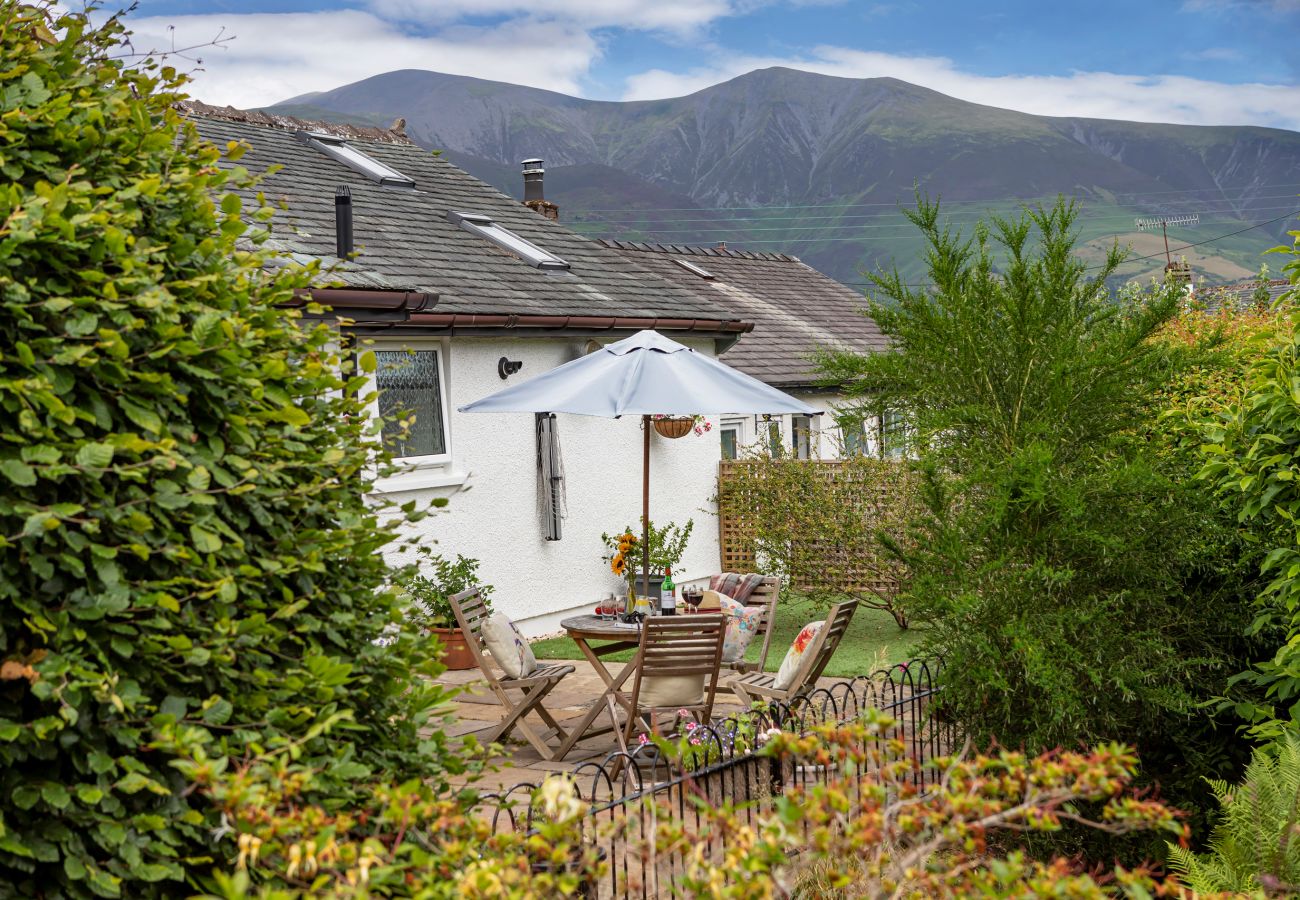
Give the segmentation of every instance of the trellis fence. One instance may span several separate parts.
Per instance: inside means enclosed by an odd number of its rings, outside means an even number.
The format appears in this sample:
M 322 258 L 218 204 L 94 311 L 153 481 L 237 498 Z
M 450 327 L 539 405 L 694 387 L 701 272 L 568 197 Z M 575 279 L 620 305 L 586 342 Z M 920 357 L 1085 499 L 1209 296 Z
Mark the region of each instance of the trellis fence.
M 901 540 L 916 500 L 914 475 L 899 461 L 861 458 L 838 460 L 758 459 L 722 461 L 718 482 L 719 539 L 722 571 L 749 572 L 776 569 L 798 591 L 896 597 L 905 575 L 900 564 L 885 551 L 877 535 L 883 531 Z
M 699 833 L 701 819 L 695 799 L 714 807 L 728 801 L 739 804 L 738 816 L 751 827 L 772 810 L 774 800 L 788 789 L 830 779 L 823 767 L 778 760 L 740 747 L 736 737 L 742 727 L 751 735 L 772 726 L 802 734 L 819 723 L 852 721 L 868 708 L 880 709 L 896 721 L 889 731 L 873 739 L 879 749 L 888 740 L 902 740 L 911 763 L 910 782 L 921 790 L 934 783 L 939 773 L 927 764 L 956 748 L 956 727 L 931 716 L 931 703 L 938 690 L 939 664 L 915 661 L 815 691 L 790 704 L 775 704 L 754 723 L 726 717 L 692 733 L 708 752 L 709 763 L 689 772 L 676 771 L 654 744 L 643 745 L 628 753 L 614 753 L 601 762 L 580 764 L 571 774 L 579 795 L 591 805 L 583 824 L 584 840 L 596 846 L 609 865 L 602 883 L 589 885 L 587 896 L 603 898 L 649 898 L 672 895 L 687 862 L 676 852 L 651 856 L 642 853 L 655 826 L 654 806 L 667 809 Z M 530 831 L 542 815 L 535 782 L 480 797 L 479 814 L 488 816 L 495 830 Z M 691 847 L 717 859 L 726 851 L 726 834 L 705 831 Z

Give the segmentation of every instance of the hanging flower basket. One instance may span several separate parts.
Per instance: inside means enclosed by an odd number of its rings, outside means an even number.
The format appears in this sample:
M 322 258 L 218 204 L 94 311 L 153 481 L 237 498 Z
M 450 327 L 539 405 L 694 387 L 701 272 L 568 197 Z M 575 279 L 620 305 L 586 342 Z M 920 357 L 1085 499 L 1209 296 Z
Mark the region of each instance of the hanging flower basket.
M 695 421 L 694 417 L 666 417 L 662 418 L 654 418 L 653 423 L 654 427 L 658 434 L 666 438 L 675 439 L 683 437 L 690 433 L 694 429 Z

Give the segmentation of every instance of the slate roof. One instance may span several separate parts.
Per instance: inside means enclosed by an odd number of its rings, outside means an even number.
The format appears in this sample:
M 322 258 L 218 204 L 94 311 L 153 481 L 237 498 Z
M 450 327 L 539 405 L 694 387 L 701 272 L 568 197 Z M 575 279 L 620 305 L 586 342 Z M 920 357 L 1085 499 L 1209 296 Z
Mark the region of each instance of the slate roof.
M 1256 292 L 1261 284 L 1257 278 L 1247 281 L 1198 289 L 1196 296 L 1197 301 L 1208 309 L 1217 309 L 1225 305 L 1238 309 L 1246 309 L 1257 305 Z M 1276 303 L 1282 295 L 1296 288 L 1286 279 L 1271 279 L 1264 283 L 1268 291 L 1268 300 L 1266 304 L 1270 306 Z
M 658 244 L 605 239 L 601 243 L 667 280 L 708 295 L 738 318 L 754 323 L 754 328 L 720 357 L 724 362 L 777 387 L 814 386 L 819 378 L 809 357 L 819 348 L 840 348 L 863 353 L 885 351 L 889 344 L 872 319 L 862 313 L 865 297 L 789 255 L 724 248 Z M 707 280 L 678 264 L 681 259 L 705 270 L 715 277 Z
M 335 262 L 334 198 L 336 187 L 346 184 L 353 198 L 355 245 L 361 253 L 328 280 L 350 287 L 438 293 L 437 313 L 694 319 L 709 320 L 733 318 L 700 292 L 660 278 L 621 254 L 547 219 L 406 139 L 401 132 L 327 124 L 192 103 L 184 108 L 204 138 L 223 147 L 228 141 L 246 141 L 252 148 L 236 163 L 257 174 L 276 164 L 283 168 L 266 176 L 259 187 L 271 202 L 286 205 L 271 221 L 274 245 L 299 255 Z M 569 263 L 571 275 L 548 275 L 447 220 L 448 210 L 488 215 L 496 222 Z M 415 180 L 415 190 L 381 186 L 297 139 L 298 130 L 325 131 L 347 137 L 349 145 Z

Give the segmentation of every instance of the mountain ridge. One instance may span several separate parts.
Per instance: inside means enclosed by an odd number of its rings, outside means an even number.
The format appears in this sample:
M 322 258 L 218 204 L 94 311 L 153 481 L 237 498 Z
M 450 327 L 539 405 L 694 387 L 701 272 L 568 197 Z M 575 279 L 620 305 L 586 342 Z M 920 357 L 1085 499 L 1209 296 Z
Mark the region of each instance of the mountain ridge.
M 1009 211 L 1020 200 L 1064 193 L 1085 202 L 1085 243 L 1108 235 L 1128 239 L 1134 215 L 1200 212 L 1208 228 L 1262 221 L 1282 211 L 1286 186 L 1300 187 L 1300 133 L 1257 126 L 1200 126 L 1038 115 L 975 104 L 893 78 L 851 79 L 771 66 L 674 99 L 631 101 L 588 100 L 537 88 L 419 70 L 399 70 L 269 107 L 310 118 L 351 117 L 379 125 L 404 116 L 410 137 L 516 196 L 521 186 L 506 173 L 523 158 L 539 156 L 547 160 L 547 191 L 571 224 L 596 234 L 679 243 L 718 240 L 793 253 L 844 281 L 880 264 L 915 267 L 917 245 L 901 232 L 896 204 L 909 200 L 916 185 L 957 205 L 988 201 L 991 211 Z M 1288 226 L 1286 222 L 1214 249 L 1222 263 L 1203 267 L 1202 274 L 1216 281 L 1256 270 L 1258 252 L 1279 241 Z M 1204 238 L 1203 232 L 1172 232 L 1174 244 Z M 573 177 L 580 167 L 594 182 L 583 185 Z

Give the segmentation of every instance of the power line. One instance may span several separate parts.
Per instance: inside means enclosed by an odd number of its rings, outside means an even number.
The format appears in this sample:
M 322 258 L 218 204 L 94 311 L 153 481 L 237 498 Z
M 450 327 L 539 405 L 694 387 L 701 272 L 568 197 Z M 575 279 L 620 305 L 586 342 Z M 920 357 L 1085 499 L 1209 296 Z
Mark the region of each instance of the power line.
M 583 223 L 620 225 L 629 227 L 642 223 L 675 224 L 698 222 L 718 224 L 751 220 L 765 223 L 789 220 L 800 221 L 829 220 L 842 221 L 848 219 L 880 219 L 895 215 L 902 218 L 902 213 L 864 213 L 840 215 L 811 215 L 767 216 L 757 215 L 659 219 L 647 217 L 633 218 L 612 218 L 574 219 Z M 1196 201 L 1201 205 L 1212 204 L 1242 204 L 1242 199 L 1220 198 Z M 1079 215 L 1086 218 L 1133 218 L 1131 213 L 1090 216 L 1086 208 Z M 1295 198 L 1294 192 L 1282 194 L 1252 197 L 1252 201 Z M 974 211 L 960 211 L 958 215 L 979 214 Z M 771 209 L 782 209 L 785 207 L 771 207 Z
M 766 232 L 779 232 L 784 233 L 810 231 L 819 231 L 853 229 L 860 231 L 870 229 L 897 229 L 914 227 L 907 220 L 890 224 L 849 224 L 839 225 L 829 224 L 805 226 L 776 226 L 770 227 L 744 226 L 709 228 L 644 228 L 627 226 L 629 230 L 655 235 L 682 234 L 696 235 L 717 234 L 748 234 Z M 1096 222 L 1130 220 L 1134 217 L 1130 214 L 1095 216 L 1086 217 L 1087 221 Z M 1291 208 L 1289 204 L 1285 206 L 1262 207 L 1251 211 L 1257 213 Z M 949 223 L 956 225 L 973 224 L 980 219 L 974 219 L 967 221 L 955 221 Z M 1226 224 L 1233 220 L 1222 220 L 1218 224 Z M 1216 224 L 1214 221 L 1208 220 L 1204 224 Z M 736 240 L 743 243 L 745 239 L 741 237 Z M 669 221 L 664 223 L 669 225 L 677 223 Z
M 884 202 L 866 202 L 846 204 L 834 203 L 812 204 L 792 204 L 764 206 L 703 207 L 656 208 L 655 211 L 674 212 L 749 211 L 771 209 L 807 209 L 897 206 L 900 201 Z M 1216 191 L 1223 194 L 1227 190 L 1221 186 L 1199 189 L 1181 189 L 1166 191 L 1128 192 L 1108 192 L 1111 197 L 1147 197 L 1194 194 Z M 1037 200 L 1053 200 L 1063 192 L 1027 198 L 1005 197 L 942 201 L 944 206 L 999 202 L 1021 204 Z M 617 208 L 598 208 L 580 209 L 575 212 L 627 212 L 627 207 Z M 1259 189 L 1300 187 L 1300 183 L 1277 183 L 1255 186 Z

